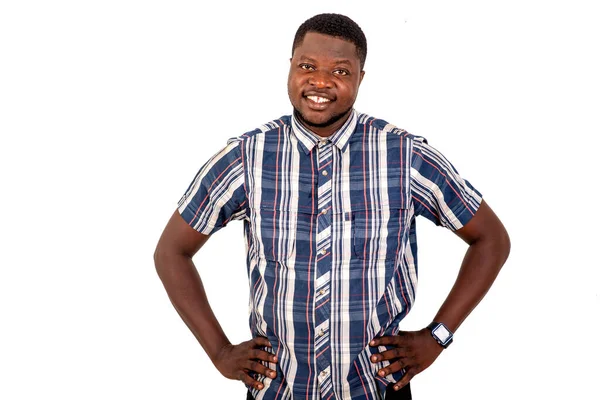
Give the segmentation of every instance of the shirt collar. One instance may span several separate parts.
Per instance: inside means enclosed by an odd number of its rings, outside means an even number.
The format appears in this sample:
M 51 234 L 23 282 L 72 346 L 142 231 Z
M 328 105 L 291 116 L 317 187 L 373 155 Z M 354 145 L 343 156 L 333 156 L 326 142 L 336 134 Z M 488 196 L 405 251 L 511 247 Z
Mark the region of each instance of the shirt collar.
M 293 114 L 291 124 L 293 132 L 299 141 L 303 149 L 307 155 L 311 152 L 314 147 L 318 144 L 320 140 L 329 140 L 343 152 L 344 152 L 347 147 L 348 142 L 351 135 L 355 130 L 357 122 L 357 112 L 353 109 L 351 114 L 340 128 L 327 138 L 321 138 L 301 124 Z

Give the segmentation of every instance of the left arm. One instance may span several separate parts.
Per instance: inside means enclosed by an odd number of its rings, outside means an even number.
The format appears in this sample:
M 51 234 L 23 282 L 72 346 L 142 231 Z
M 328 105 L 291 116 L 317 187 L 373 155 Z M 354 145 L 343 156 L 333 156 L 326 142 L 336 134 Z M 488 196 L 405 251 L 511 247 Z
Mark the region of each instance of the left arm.
M 466 242 L 469 246 L 462 263 L 457 279 L 448 296 L 433 320 L 443 323 L 454 332 L 477 305 L 488 291 L 506 260 L 510 251 L 510 239 L 502 223 L 484 200 L 473 218 L 462 228 L 454 232 L 458 236 Z
M 483 298 L 491 286 L 508 256 L 510 249 L 510 239 L 502 223 L 488 205 L 483 201 L 469 223 L 454 232 L 469 245 L 456 280 L 449 294 L 433 320 L 444 323 L 453 333 Z M 396 348 L 372 356 L 372 362 L 379 362 L 383 360 L 397 360 L 379 371 L 379 376 L 386 376 L 403 368 L 407 372 L 393 388 L 397 390 L 404 386 L 417 374 L 428 368 L 439 355 L 443 349 L 431 335 L 430 330 L 426 328 L 415 332 L 401 332 L 396 336 L 390 336 L 373 339 L 370 346 L 391 345 Z

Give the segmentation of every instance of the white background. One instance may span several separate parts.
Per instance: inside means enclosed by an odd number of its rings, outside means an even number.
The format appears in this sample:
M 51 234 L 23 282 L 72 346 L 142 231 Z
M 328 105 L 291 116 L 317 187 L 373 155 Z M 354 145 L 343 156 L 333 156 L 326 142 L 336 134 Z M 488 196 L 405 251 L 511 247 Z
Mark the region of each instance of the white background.
M 366 73 L 355 108 L 423 136 L 444 153 L 480 191 L 505 224 L 512 238 L 512 254 L 489 294 L 457 332 L 454 344 L 426 371 L 412 380 L 414 399 L 598 399 L 599 298 L 597 150 L 600 78 L 598 13 L 592 1 L 465 1 L 333 2 L 329 1 L 226 3 L 187 1 L 1 1 L 0 5 L 0 247 L 0 399 L 245 399 L 244 385 L 220 376 L 172 307 L 154 269 L 152 254 L 162 229 L 198 168 L 231 138 L 291 111 L 285 87 L 293 34 L 303 21 L 319 12 L 338 12 L 350 16 L 365 30 L 369 45 Z M 216 314 L 233 343 L 248 339 L 247 284 L 241 223 L 237 222 L 215 235 L 195 258 Z M 401 327 L 416 330 L 428 324 L 451 286 L 466 247 L 456 236 L 424 220 L 419 220 L 420 282 L 417 303 Z

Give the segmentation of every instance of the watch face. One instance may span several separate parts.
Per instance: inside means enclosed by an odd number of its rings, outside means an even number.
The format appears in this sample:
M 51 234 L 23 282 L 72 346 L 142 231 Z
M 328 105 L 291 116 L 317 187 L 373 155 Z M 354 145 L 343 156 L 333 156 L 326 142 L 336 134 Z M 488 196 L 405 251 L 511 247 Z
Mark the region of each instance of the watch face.
M 450 332 L 446 329 L 444 325 L 439 325 L 432 333 L 437 337 L 444 343 L 447 341 L 450 336 Z

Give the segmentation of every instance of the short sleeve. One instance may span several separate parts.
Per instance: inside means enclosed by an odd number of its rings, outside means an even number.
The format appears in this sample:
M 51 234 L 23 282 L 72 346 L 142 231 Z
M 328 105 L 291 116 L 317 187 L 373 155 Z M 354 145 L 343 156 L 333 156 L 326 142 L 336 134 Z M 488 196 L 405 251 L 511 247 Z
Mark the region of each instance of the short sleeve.
M 413 147 L 411 169 L 411 193 L 416 215 L 421 215 L 432 221 L 437 225 L 441 225 L 454 231 L 463 227 L 473 216 L 481 204 L 482 196 L 469 182 L 461 177 L 451 163 L 438 151 L 429 145 L 424 138 L 415 137 L 413 141 Z
M 178 203 L 178 210 L 185 221 L 199 232 L 208 235 L 214 233 L 223 227 L 231 220 L 244 218 L 247 204 L 244 183 L 244 174 L 241 150 L 241 139 L 230 139 L 226 147 L 216 154 L 203 165 Z

